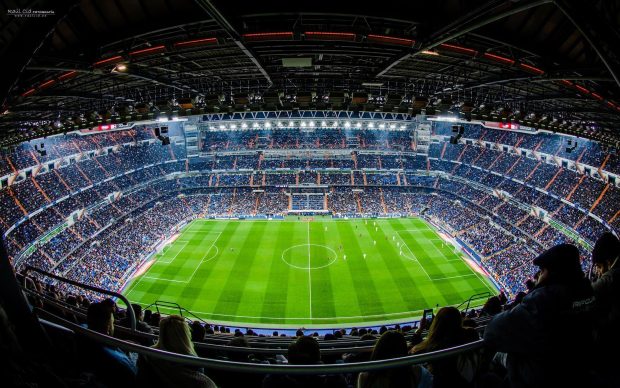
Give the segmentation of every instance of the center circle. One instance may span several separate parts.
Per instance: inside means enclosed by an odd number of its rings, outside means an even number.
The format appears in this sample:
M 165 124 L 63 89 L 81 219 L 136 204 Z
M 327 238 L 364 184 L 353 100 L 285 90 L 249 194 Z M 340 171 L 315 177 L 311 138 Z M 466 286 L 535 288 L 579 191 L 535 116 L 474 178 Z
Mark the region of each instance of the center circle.
M 306 270 L 313 269 L 318 269 L 326 267 L 334 263 L 337 259 L 337 253 L 331 248 L 327 246 L 319 244 L 302 244 L 298 245 L 292 246 L 283 251 L 281 257 L 285 263 L 294 268 Z

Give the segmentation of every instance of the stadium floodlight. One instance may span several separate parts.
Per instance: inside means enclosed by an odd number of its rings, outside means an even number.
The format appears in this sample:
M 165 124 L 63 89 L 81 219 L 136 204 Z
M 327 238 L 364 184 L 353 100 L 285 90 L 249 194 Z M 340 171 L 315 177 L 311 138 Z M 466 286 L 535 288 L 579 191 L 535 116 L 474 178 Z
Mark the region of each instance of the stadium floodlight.
M 362 127 L 362 123 L 360 122 L 359 121 L 356 125 L 357 128 L 361 128 Z
M 271 122 L 267 121 L 264 126 L 266 127 L 264 128 L 271 128 Z
M 374 123 L 373 122 L 369 122 L 368 124 L 368 128 L 372 128 L 370 129 L 374 128 Z
M 280 121 L 278 121 L 277 124 L 278 127 L 283 127 L 283 123 Z
M 350 128 L 351 124 L 351 123 L 350 121 L 346 121 L 344 124 L 345 129 L 346 128 Z
M 406 128 L 406 126 L 405 125 L 401 125 L 400 128 L 400 130 L 405 130 Z
M 226 126 L 222 124 L 219 126 L 220 131 L 221 130 L 225 130 L 226 128 Z
M 259 128 L 259 124 L 255 122 L 252 124 L 253 129 L 254 128 Z
M 306 122 L 304 121 L 302 121 L 300 125 L 302 127 L 306 127 Z
M 230 127 L 231 130 L 236 130 L 237 128 L 238 127 L 234 124 L 231 124 Z
M 290 127 L 294 127 L 294 122 L 293 121 L 289 121 L 288 127 L 289 126 Z
M 396 129 L 396 125 L 394 124 L 390 124 L 390 127 L 389 128 L 393 130 L 394 129 Z
M 321 127 L 326 127 L 327 125 L 326 121 L 322 121 L 321 123 Z
M 165 117 L 160 117 L 156 120 L 159 122 L 165 122 L 169 121 L 168 117 L 167 117 L 163 116 Z
M 243 122 L 241 126 L 243 128 L 241 129 L 246 129 L 248 127 L 247 123 Z
M 380 123 L 379 126 L 380 129 L 385 129 L 385 123 Z
M 338 121 L 334 121 L 332 125 L 332 127 L 336 128 L 339 124 Z
M 316 125 L 314 121 L 310 121 L 309 124 L 310 127 L 315 127 L 315 125 Z

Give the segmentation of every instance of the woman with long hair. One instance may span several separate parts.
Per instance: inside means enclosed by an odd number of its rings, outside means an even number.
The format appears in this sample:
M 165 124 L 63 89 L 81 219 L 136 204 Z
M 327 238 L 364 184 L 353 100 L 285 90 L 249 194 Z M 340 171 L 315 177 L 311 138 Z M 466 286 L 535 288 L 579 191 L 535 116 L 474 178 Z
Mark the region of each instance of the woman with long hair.
M 425 368 L 418 365 L 412 365 L 412 366 L 382 370 L 370 372 L 362 372 L 358 376 L 357 388 L 423 388 L 432 387 L 432 376 Z M 404 337 L 400 332 L 394 331 L 386 331 L 376 343 L 370 358 L 370 360 L 382 360 L 407 356 L 407 343 Z
M 416 354 L 428 353 L 461 345 L 474 339 L 471 330 L 463 328 L 462 323 L 462 317 L 460 311 L 454 307 L 442 307 L 432 321 L 427 337 L 423 341 L 412 348 L 411 353 Z M 429 371 L 434 375 L 435 387 L 451 387 L 455 386 L 466 387 L 470 384 L 463 377 L 460 371 L 459 364 L 459 357 L 451 357 L 437 361 L 428 364 Z M 477 335 L 474 330 L 473 335 Z
M 204 374 L 202 370 L 189 367 L 183 365 L 161 360 L 146 356 L 140 356 L 138 363 L 138 379 L 140 386 L 147 387 L 176 387 L 211 388 L 216 387 L 215 383 Z M 159 338 L 153 348 L 169 352 L 173 352 L 179 354 L 197 356 L 191 338 L 191 331 L 189 326 L 183 317 L 176 315 L 171 315 L 161 319 L 159 326 Z

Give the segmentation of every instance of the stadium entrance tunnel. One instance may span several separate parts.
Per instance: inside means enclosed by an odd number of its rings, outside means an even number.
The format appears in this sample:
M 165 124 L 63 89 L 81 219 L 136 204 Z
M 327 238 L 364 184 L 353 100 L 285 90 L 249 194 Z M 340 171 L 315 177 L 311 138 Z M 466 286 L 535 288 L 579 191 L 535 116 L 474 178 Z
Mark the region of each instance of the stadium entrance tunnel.
M 284 262 L 293 268 L 305 270 L 314 269 L 319 269 L 324 268 L 334 263 L 337 259 L 338 255 L 333 249 L 327 246 L 319 244 L 298 244 L 290 247 L 284 250 L 281 257 Z

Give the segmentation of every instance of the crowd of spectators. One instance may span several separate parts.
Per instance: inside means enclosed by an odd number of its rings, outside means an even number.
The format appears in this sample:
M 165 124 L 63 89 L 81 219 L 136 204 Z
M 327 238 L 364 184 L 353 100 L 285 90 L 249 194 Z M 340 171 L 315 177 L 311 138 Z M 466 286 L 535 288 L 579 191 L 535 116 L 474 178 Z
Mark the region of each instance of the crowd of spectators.
M 142 225 L 159 225 L 164 229 L 192 216 L 225 216 L 287 213 L 290 197 L 282 186 L 298 184 L 325 184 L 331 186 L 324 196 L 313 197 L 313 208 L 327 201 L 327 210 L 337 214 L 375 214 L 390 213 L 421 214 L 439 220 L 478 253 L 499 282 L 513 295 L 522 290 L 522 279 L 528 272 L 527 264 L 532 249 L 573 241 L 570 237 L 502 197 L 507 195 L 525 204 L 540 207 L 552 218 L 575 230 L 587 242 L 592 243 L 607 227 L 587 214 L 588 209 L 616 227 L 620 221 L 617 208 L 620 192 L 617 188 L 591 177 L 584 177 L 576 171 L 518 154 L 510 148 L 492 148 L 475 142 L 464 144 L 430 143 L 429 158 L 409 152 L 412 141 L 407 131 L 357 131 L 317 129 L 313 131 L 282 130 L 241 132 L 229 131 L 210 131 L 201 138 L 203 150 L 212 153 L 210 157 L 186 159 L 182 140 L 164 148 L 155 140 L 151 127 L 136 130 L 84 136 L 70 134 L 44 140 L 49 155 L 37 161 L 31 144 L 26 143 L 6 153 L 3 162 L 14 158 L 13 166 L 25 168 L 43 161 L 58 160 L 50 171 L 46 165 L 37 175 L 19 178 L 10 186 L 0 190 L 0 224 L 4 230 L 14 227 L 5 239 L 11 256 L 19 255 L 38 237 L 55 229 L 54 233 L 30 250 L 25 263 L 77 279 L 91 281 L 113 289 L 121 286 L 124 277 L 161 236 L 123 233 L 118 220 L 132 219 Z M 521 147 L 542 142 L 538 152 L 547 152 L 546 138 L 534 142 L 526 135 L 503 133 L 498 138 L 493 131 L 478 132 L 472 127 L 472 133 L 501 145 L 521 142 Z M 293 150 L 311 148 L 354 149 L 352 153 L 316 156 L 295 154 L 265 158 L 260 149 Z M 170 200 L 175 214 L 155 214 L 153 201 L 163 195 Z M 118 235 L 136 237 L 126 244 L 113 244 Z M 195 171 L 204 173 L 170 179 L 170 174 Z M 70 214 L 85 209 L 83 216 L 69 222 Z M 505 194 L 493 194 L 480 188 L 479 184 Z M 241 151 L 238 155 L 217 155 L 221 151 Z M 449 174 L 456 179 L 445 179 L 429 172 Z M 558 154 L 570 158 L 560 147 L 552 146 Z M 588 157 L 583 162 L 602 161 L 600 157 Z M 183 133 L 177 128 L 170 135 L 180 137 Z M 562 202 L 561 198 L 570 199 L 576 206 Z M 597 149 L 595 144 L 584 143 L 586 148 Z M 435 134 L 441 135 L 445 129 L 437 128 Z M 386 151 L 381 156 L 372 150 Z

